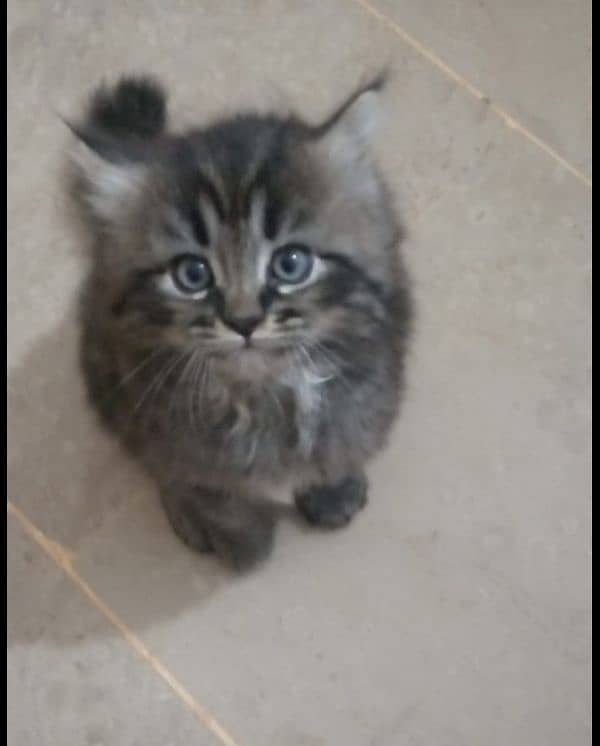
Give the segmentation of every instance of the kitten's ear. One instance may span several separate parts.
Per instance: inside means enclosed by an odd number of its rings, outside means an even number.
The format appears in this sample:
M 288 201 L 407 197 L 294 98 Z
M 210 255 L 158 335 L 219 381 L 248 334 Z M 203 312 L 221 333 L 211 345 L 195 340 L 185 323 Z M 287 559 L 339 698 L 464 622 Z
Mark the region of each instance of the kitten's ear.
M 344 168 L 351 167 L 362 160 L 368 150 L 381 118 L 381 93 L 387 78 L 386 73 L 381 73 L 372 81 L 362 86 L 346 99 L 325 122 L 318 126 L 315 131 L 319 141 L 319 146 L 333 164 Z
M 136 138 L 140 140 L 153 140 L 164 132 L 167 120 L 167 98 L 163 87 L 154 78 L 146 77 L 124 77 L 113 87 L 102 85 L 93 92 L 88 105 L 85 117 L 85 129 L 91 129 L 118 139 L 125 138 Z
M 129 213 L 131 208 L 143 189 L 147 179 L 148 169 L 143 163 L 123 160 L 109 160 L 83 142 L 77 142 L 71 152 L 72 177 L 71 184 L 73 196 L 88 217 L 104 228 L 117 227 Z
M 146 77 L 134 78 L 123 78 L 115 87 L 100 86 L 91 96 L 83 122 L 79 124 L 67 123 L 74 135 L 80 141 L 72 151 L 75 195 L 88 214 L 104 226 L 118 224 L 144 185 L 148 170 L 148 152 L 163 132 L 166 124 L 166 96 L 161 86 L 155 81 Z

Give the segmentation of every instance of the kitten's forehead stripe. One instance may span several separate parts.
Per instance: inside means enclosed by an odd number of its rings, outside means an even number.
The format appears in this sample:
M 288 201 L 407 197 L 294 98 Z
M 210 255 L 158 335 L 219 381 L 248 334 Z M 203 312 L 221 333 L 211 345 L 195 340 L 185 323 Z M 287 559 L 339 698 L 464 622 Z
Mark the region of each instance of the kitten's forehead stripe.
M 281 227 L 283 212 L 283 207 L 282 200 L 273 195 L 271 195 L 266 205 L 264 213 L 263 228 L 265 236 L 270 240 L 273 240 L 277 235 Z
M 248 218 L 250 230 L 253 236 L 258 239 L 263 235 L 264 218 L 266 210 L 267 197 L 264 188 L 256 188 L 250 196 L 249 203 L 250 207 L 249 212 L 249 218 Z
M 198 205 L 191 205 L 189 211 L 189 217 L 194 235 L 195 239 L 202 245 L 206 247 L 209 243 L 209 234 L 200 209 Z
M 201 183 L 200 188 L 203 193 L 204 191 L 211 201 L 221 221 L 224 222 L 226 218 L 226 208 L 216 187 L 208 178 L 201 176 Z
M 218 235 L 220 220 L 213 203 L 204 193 L 201 193 L 198 202 L 198 208 L 203 219 L 208 233 L 208 243 L 213 244 L 216 240 Z

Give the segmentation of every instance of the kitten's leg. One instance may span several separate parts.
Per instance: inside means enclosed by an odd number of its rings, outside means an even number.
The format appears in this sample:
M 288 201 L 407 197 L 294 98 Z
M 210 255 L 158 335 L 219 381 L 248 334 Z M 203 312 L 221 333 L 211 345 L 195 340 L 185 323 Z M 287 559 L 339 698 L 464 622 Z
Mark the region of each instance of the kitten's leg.
M 196 514 L 193 497 L 189 488 L 174 485 L 170 485 L 161 489 L 160 495 L 162 504 L 172 529 L 182 542 L 195 551 L 202 553 L 210 552 L 214 550 L 209 542 L 206 530 Z
M 311 524 L 329 528 L 337 528 L 346 525 L 358 511 L 367 504 L 367 481 L 365 476 L 361 471 L 348 476 L 333 484 L 325 484 L 312 486 L 296 494 L 295 499 L 296 505 L 299 511 Z
M 181 540 L 192 549 L 202 552 L 213 551 L 227 564 L 240 571 L 249 569 L 268 556 L 273 544 L 275 521 L 272 511 L 266 505 L 243 498 L 230 495 L 213 488 L 196 487 L 192 488 L 179 485 L 171 485 L 161 491 L 162 502 L 172 527 Z

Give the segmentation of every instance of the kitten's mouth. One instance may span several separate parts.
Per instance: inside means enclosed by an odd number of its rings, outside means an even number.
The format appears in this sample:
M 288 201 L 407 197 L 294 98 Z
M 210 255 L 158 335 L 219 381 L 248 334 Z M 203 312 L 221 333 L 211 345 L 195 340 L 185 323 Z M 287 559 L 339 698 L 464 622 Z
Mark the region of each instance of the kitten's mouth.
M 214 358 L 222 375 L 232 380 L 245 381 L 249 383 L 267 380 L 278 376 L 288 365 L 286 353 L 282 348 L 277 349 L 261 347 L 253 343 L 248 344 L 242 343 L 238 347 L 223 351 Z
M 245 364 L 251 361 L 262 361 L 266 358 L 265 350 L 258 349 L 256 346 L 250 344 L 246 344 L 241 347 L 236 356 L 241 361 Z
M 291 347 L 289 341 L 249 337 L 240 339 L 230 339 L 224 340 L 210 352 L 210 356 L 219 369 L 220 367 L 224 375 L 240 380 L 255 381 L 279 375 L 289 364 L 289 354 Z
M 289 347 L 288 345 L 270 343 L 260 340 L 246 339 L 237 349 L 232 351 L 241 360 L 245 361 L 259 359 L 263 360 L 267 359 L 271 360 L 275 357 L 279 357 L 285 354 Z
M 241 355 L 256 354 L 268 356 L 274 354 L 280 354 L 290 349 L 291 344 L 290 340 L 270 337 L 243 337 L 239 336 L 220 339 L 215 346 L 217 353 L 228 355 Z
M 280 372 L 282 364 L 286 364 L 293 352 L 295 346 L 295 340 L 287 336 L 281 335 L 254 334 L 246 336 L 235 334 L 228 334 L 217 337 L 202 337 L 193 341 L 202 349 L 203 355 L 210 359 L 216 364 L 229 372 L 238 371 L 244 376 L 246 368 L 251 369 L 255 375 L 261 369 L 266 375 L 271 367 Z

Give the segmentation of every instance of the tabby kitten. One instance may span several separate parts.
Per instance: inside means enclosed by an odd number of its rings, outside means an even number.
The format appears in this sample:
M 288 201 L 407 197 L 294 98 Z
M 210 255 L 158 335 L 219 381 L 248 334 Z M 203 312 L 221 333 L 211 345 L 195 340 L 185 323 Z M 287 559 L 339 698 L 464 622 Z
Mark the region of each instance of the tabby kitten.
M 166 100 L 161 86 L 148 78 L 125 78 L 113 88 L 101 87 L 92 96 L 83 120 L 71 128 L 80 141 L 74 151 L 74 193 L 93 243 L 92 260 L 81 303 L 82 336 L 81 359 L 89 396 L 104 422 L 156 480 L 168 519 L 179 538 L 197 551 L 213 551 L 237 570 L 249 568 L 269 554 L 276 522 L 265 498 L 284 485 L 293 493 L 298 510 L 310 523 L 325 527 L 344 526 L 367 501 L 363 464 L 381 448 L 398 409 L 410 313 L 410 297 L 398 250 L 400 231 L 390 198 L 368 152 L 383 77 L 352 94 L 332 115 L 316 127 L 298 118 L 242 114 L 178 135 L 166 131 Z

